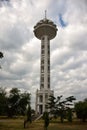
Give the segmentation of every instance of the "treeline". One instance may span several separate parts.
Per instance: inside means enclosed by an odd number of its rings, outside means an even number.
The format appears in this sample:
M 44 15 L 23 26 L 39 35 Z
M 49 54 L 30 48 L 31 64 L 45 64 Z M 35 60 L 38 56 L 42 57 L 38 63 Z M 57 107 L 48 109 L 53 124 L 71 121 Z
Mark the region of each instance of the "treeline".
M 5 89 L 1 88 L 0 89 L 0 116 L 6 116 L 10 117 L 23 115 L 21 116 L 23 116 L 27 114 L 27 120 L 31 120 L 31 116 L 33 112 L 33 116 L 35 112 L 34 110 L 31 110 L 31 102 L 30 104 L 31 98 L 31 94 L 27 92 L 22 92 L 17 88 L 13 88 L 7 93 Z M 79 101 L 77 102 L 75 97 L 73 96 L 68 97 L 64 99 L 63 96 L 53 97 L 55 96 L 50 96 L 47 104 L 46 105 L 48 110 L 49 108 L 49 114 L 53 116 L 51 117 L 58 118 L 60 117 L 61 122 L 63 122 L 65 118 L 66 119 L 70 122 L 72 122 L 73 116 L 73 114 L 77 116 L 77 118 L 83 120 L 81 121 L 86 121 L 87 117 L 87 99 L 82 100 L 84 101 Z
M 0 89 L 0 116 L 6 116 L 11 117 L 21 115 L 25 115 L 26 109 L 28 105 L 29 107 L 30 103 L 31 97 L 30 93 L 26 92 L 22 92 L 17 88 L 12 88 L 9 92 L 8 94 L 5 89 L 1 88 Z

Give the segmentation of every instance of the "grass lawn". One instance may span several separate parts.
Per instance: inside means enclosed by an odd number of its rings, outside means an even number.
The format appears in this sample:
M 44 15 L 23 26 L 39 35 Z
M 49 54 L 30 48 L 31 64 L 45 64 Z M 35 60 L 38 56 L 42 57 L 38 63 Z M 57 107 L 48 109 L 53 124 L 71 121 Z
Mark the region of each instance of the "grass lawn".
M 62 123 L 64 124 L 58 123 L 50 123 L 49 128 L 48 126 L 48 130 L 87 130 L 87 121 L 86 123 L 76 122 L 77 123 L 74 122 L 72 123 Z M 24 130 L 23 126 L 23 119 L 0 119 L 0 130 Z M 41 121 L 37 121 L 39 122 L 33 122 L 32 124 L 28 124 L 26 129 L 25 130 L 44 130 L 43 127 L 43 122 Z

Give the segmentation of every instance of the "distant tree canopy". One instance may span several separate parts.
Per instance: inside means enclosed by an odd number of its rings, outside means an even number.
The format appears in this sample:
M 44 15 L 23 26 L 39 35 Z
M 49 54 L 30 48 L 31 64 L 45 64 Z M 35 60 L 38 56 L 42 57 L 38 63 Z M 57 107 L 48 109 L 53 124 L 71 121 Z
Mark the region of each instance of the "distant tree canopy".
M 77 117 L 77 118 L 82 119 L 83 122 L 85 122 L 87 118 L 87 98 L 85 99 L 83 100 L 85 101 L 80 101 L 75 104 L 75 109 Z
M 30 93 L 25 92 L 21 92 L 18 88 L 12 88 L 9 93 L 9 96 L 7 96 L 7 93 L 5 89 L 1 88 L 0 89 L 0 115 L 8 115 L 6 116 L 11 117 L 19 115 L 25 115 L 25 113 L 27 105 L 31 104 L 30 103 L 31 97 L 30 98 Z

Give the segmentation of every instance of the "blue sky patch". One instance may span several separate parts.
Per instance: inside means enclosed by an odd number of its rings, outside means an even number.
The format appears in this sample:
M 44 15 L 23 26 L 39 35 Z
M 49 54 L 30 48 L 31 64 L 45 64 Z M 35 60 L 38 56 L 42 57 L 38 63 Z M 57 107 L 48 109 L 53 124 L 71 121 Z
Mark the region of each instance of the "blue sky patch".
M 59 14 L 59 20 L 60 24 L 62 27 L 66 27 L 67 25 L 67 24 L 63 19 L 62 14 Z

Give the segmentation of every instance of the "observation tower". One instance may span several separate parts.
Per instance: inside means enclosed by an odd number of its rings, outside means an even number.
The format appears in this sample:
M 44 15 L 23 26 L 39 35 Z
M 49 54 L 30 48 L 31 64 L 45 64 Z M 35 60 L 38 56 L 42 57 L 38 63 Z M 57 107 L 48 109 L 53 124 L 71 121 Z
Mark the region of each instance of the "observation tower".
M 40 66 L 40 90 L 37 90 L 36 93 L 36 109 L 35 107 L 36 111 L 36 115 L 37 113 L 41 114 L 45 111 L 48 111 L 46 107 L 47 102 L 50 95 L 54 95 L 54 91 L 50 89 L 50 40 L 54 39 L 57 33 L 57 28 L 55 24 L 50 20 L 46 18 L 46 11 L 45 14 L 45 18 L 39 21 L 34 27 L 34 34 L 40 41 L 41 39 L 41 59 L 40 63 L 41 61 Z

